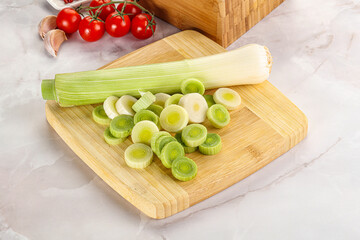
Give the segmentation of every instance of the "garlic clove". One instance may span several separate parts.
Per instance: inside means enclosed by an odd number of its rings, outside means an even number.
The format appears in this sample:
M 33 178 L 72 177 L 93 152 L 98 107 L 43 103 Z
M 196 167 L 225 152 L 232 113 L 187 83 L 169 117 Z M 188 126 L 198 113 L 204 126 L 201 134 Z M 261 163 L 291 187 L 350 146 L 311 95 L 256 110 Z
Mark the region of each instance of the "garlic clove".
M 42 19 L 38 26 L 38 30 L 41 38 L 44 39 L 47 32 L 49 32 L 51 30 L 56 29 L 57 25 L 56 23 L 56 19 L 57 17 L 53 15 L 49 15 Z
M 59 49 L 62 43 L 67 40 L 67 38 L 65 32 L 59 29 L 54 29 L 56 30 L 50 30 L 50 31 L 46 33 L 44 40 L 45 48 L 48 52 L 48 53 L 54 57 L 56 57 Z

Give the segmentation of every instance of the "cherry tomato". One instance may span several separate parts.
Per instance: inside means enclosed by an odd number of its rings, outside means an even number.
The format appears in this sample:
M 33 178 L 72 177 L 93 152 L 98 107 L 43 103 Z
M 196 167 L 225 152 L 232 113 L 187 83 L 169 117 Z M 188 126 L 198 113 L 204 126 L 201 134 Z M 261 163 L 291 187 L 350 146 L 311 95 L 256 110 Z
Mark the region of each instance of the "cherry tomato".
M 109 15 L 115 11 L 115 4 L 111 4 L 100 8 L 90 10 L 90 11 L 92 14 L 96 14 L 97 12 L 101 11 L 100 15 L 99 16 L 101 19 L 105 21 L 108 16 Z M 106 3 L 108 3 L 112 0 L 92 0 L 91 4 L 90 2 L 90 7 L 94 7 L 99 6 Z
M 136 15 L 141 13 L 143 11 L 140 8 L 132 4 L 130 2 L 133 2 L 133 0 L 127 0 L 127 2 L 128 2 L 125 7 L 124 12 L 125 13 L 129 14 L 130 19 L 133 19 Z M 120 12 L 122 10 L 124 3 L 120 3 L 117 8 Z
M 156 27 L 156 23 L 155 22 L 149 14 L 142 13 L 135 16 L 132 21 L 131 31 L 134 36 L 139 39 L 146 39 L 152 36 L 155 31 Z
M 71 8 L 63 8 L 58 14 L 56 20 L 57 27 L 67 33 L 73 33 L 77 31 L 79 27 L 79 24 L 81 20 L 81 16 L 75 10 Z
M 131 22 L 129 16 L 125 15 L 121 17 L 117 12 L 114 12 L 107 17 L 105 24 L 105 26 L 107 33 L 113 37 L 121 37 L 125 35 L 129 32 L 131 24 Z
M 94 19 L 90 16 L 87 16 L 81 20 L 79 27 L 79 32 L 81 36 L 85 41 L 92 42 L 99 40 L 104 34 L 105 32 L 105 25 L 102 21 Z

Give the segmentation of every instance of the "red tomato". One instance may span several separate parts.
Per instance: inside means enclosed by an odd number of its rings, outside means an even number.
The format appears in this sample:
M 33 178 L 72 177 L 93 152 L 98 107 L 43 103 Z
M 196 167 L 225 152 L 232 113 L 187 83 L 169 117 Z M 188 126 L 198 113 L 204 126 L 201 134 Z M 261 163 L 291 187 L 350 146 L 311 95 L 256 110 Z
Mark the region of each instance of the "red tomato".
M 67 33 L 73 33 L 77 31 L 79 27 L 79 24 L 81 20 L 81 16 L 75 10 L 71 8 L 63 8 L 58 14 L 56 20 L 57 27 Z
M 101 11 L 100 15 L 99 16 L 101 19 L 105 21 L 108 16 L 109 15 L 115 11 L 115 4 L 111 4 L 100 8 L 90 10 L 90 11 L 92 14 L 96 14 L 97 12 Z M 90 2 L 90 7 L 94 7 L 99 6 L 106 3 L 108 3 L 112 0 L 92 0 L 91 4 Z
M 130 3 L 134 1 L 132 0 L 127 0 L 127 2 L 130 2 L 126 4 L 124 11 L 124 13 L 131 14 L 129 15 L 130 19 L 133 19 L 135 16 L 136 15 L 141 13 L 143 11 L 140 8 Z M 120 12 L 122 10 L 124 3 L 120 3 L 117 8 Z
M 135 16 L 132 21 L 131 31 L 134 36 L 139 39 L 146 39 L 152 36 L 155 31 L 156 27 L 156 23 L 155 22 L 149 14 L 142 13 Z
M 81 20 L 79 27 L 79 32 L 81 36 L 85 41 L 92 42 L 99 40 L 104 34 L 105 32 L 105 25 L 102 21 L 94 19 L 90 16 L 87 16 Z
M 107 17 L 105 24 L 105 26 L 107 33 L 113 37 L 121 37 L 125 35 L 129 32 L 131 24 L 131 22 L 129 16 L 125 15 L 122 17 L 116 12 L 114 12 Z

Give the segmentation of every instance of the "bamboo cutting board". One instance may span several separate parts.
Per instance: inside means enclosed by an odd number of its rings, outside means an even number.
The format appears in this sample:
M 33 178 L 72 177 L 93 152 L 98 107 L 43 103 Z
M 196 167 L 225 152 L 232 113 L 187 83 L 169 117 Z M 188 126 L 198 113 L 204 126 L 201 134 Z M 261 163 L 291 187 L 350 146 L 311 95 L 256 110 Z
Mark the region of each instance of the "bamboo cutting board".
M 46 106 L 46 115 L 49 123 L 76 154 L 97 174 L 118 193 L 150 217 L 160 219 L 173 215 L 221 191 L 253 173 L 293 147 L 307 135 L 307 120 L 304 114 L 278 90 L 267 81 L 262 84 L 232 87 L 242 96 L 242 104 L 240 109 L 231 112 L 231 123 L 226 127 L 219 130 L 212 127 L 206 122 L 209 132 L 216 132 L 221 136 L 223 143 L 223 149 L 219 154 L 212 156 L 204 156 L 197 152 L 187 155 L 198 164 L 198 174 L 196 178 L 188 182 L 181 182 L 173 178 L 170 170 L 163 167 L 159 159 L 155 158 L 154 162 L 144 170 L 139 170 L 128 168 L 123 158 L 124 150 L 132 143 L 129 139 L 119 146 L 109 146 L 103 139 L 103 134 L 105 127 L 97 125 L 92 119 L 91 114 L 94 106 L 90 105 L 67 108 L 61 108 L 53 101 L 47 101 Z M 201 34 L 194 31 L 184 31 L 163 39 L 133 52 L 101 68 L 109 68 L 179 60 L 186 58 L 193 58 L 227 51 L 219 45 Z

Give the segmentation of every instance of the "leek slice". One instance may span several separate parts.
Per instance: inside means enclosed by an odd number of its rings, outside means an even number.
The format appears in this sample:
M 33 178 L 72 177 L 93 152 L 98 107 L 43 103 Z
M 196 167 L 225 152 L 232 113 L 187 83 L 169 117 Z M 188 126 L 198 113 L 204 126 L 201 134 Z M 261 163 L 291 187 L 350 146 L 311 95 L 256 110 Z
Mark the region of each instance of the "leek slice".
M 153 112 L 158 116 L 160 117 L 160 115 L 163 109 L 163 107 L 159 105 L 155 104 L 152 104 L 146 109 L 151 111 Z
M 157 145 L 156 147 L 156 142 L 160 137 L 165 136 L 171 136 L 170 133 L 169 133 L 165 131 L 160 131 L 156 133 L 152 136 L 151 140 L 151 144 L 150 144 L 152 149 L 154 152 L 155 153 L 158 155 L 157 150 L 156 152 Z
M 214 100 L 212 95 L 204 95 L 204 97 L 206 101 L 209 108 L 213 105 L 216 104 Z
M 182 140 L 185 144 L 186 145 L 192 147 L 196 147 L 202 144 L 206 139 L 207 135 L 207 131 L 206 127 L 200 124 L 191 124 L 189 125 L 183 129 L 182 134 Z
M 241 104 L 241 98 L 239 94 L 235 91 L 229 88 L 219 88 L 214 94 L 213 96 L 216 103 L 224 105 L 228 110 L 234 110 L 240 106 Z
M 112 119 L 119 115 L 119 114 L 116 109 L 115 105 L 119 98 L 115 96 L 110 96 L 104 101 L 103 106 L 104 110 L 107 115 L 110 119 Z
M 217 128 L 222 128 L 229 124 L 230 120 L 230 115 L 228 111 L 223 105 L 219 104 L 215 104 L 208 109 L 207 113 L 207 117 L 212 125 Z
M 153 159 L 153 153 L 150 147 L 144 144 L 140 143 L 135 143 L 131 145 L 125 150 L 124 156 L 125 154 L 125 161 L 128 166 L 132 168 L 141 169 L 142 169 L 150 165 Z
M 127 115 L 134 116 L 135 113 L 132 107 L 135 103 L 138 100 L 134 97 L 129 95 L 123 95 L 123 96 L 119 98 L 115 105 L 117 111 L 120 115 L 123 114 Z
M 153 122 L 157 125 L 159 121 L 159 117 L 153 112 L 149 110 L 141 110 L 135 114 L 134 119 L 134 124 L 136 124 L 141 121 L 148 120 Z
M 183 146 L 185 153 L 191 153 L 196 151 L 197 149 L 197 147 L 192 147 L 186 146 L 184 142 L 182 141 L 181 136 L 182 135 L 181 132 L 178 132 L 177 134 L 176 132 L 175 139 Z
M 203 96 L 198 93 L 189 93 L 182 97 L 179 102 L 179 105 L 183 107 L 187 112 L 189 116 L 189 122 L 192 123 L 201 123 L 205 121 L 206 117 L 206 113 L 208 109 L 208 106 Z
M 167 107 L 161 112 L 160 117 L 160 123 L 162 128 L 169 132 L 176 132 L 180 131 L 188 124 L 189 118 L 187 111 L 182 107 L 178 105 L 170 105 Z
M 156 99 L 154 95 L 150 92 L 145 92 L 141 97 L 132 107 L 132 109 L 136 112 L 140 111 L 140 110 L 148 108 L 155 100 Z
M 166 137 L 161 138 L 161 140 L 159 140 L 159 142 L 157 152 L 160 153 L 161 153 L 161 152 L 165 145 L 166 145 L 171 142 L 177 141 L 174 137 L 170 136 L 166 136 Z
M 171 142 L 166 144 L 163 148 L 159 157 L 163 165 L 167 168 L 171 168 L 172 164 L 172 163 L 175 159 L 179 157 L 183 157 L 185 154 L 184 150 L 180 143 L 175 140 Z
M 168 98 L 170 98 L 170 95 L 165 93 L 156 93 L 155 95 L 156 99 L 154 103 L 155 104 L 160 106 L 163 107 L 165 106 L 165 103 Z
M 209 155 L 213 155 L 218 153 L 221 151 L 222 145 L 221 139 L 219 135 L 215 133 L 208 133 L 205 142 L 203 143 L 199 146 L 199 150 L 202 154 Z
M 197 166 L 195 162 L 191 159 L 186 157 L 179 157 L 173 161 L 171 169 L 172 169 L 172 175 L 177 179 L 181 181 L 188 181 L 194 179 L 197 174 Z
M 154 134 L 158 132 L 159 132 L 159 130 L 155 123 L 151 121 L 148 120 L 144 120 L 137 123 L 133 128 L 131 134 L 131 136 L 133 143 L 143 143 L 149 145 L 151 144 L 151 139 Z
M 127 115 L 119 115 L 112 120 L 110 124 L 110 131 L 112 135 L 118 138 L 125 138 L 130 135 L 131 131 L 134 126 L 133 118 L 131 116 Z
M 117 145 L 125 141 L 126 140 L 126 136 L 125 138 L 117 138 L 112 135 L 110 131 L 110 130 L 109 126 L 104 132 L 104 138 L 106 142 L 110 145 Z
M 111 121 L 111 120 L 107 115 L 104 110 L 103 106 L 101 105 L 100 105 L 93 109 L 92 114 L 93 120 L 97 123 L 101 125 L 109 125 Z
M 184 96 L 181 94 L 175 94 L 173 95 L 167 99 L 164 106 L 166 107 L 173 104 L 178 104 L 179 100 Z
M 202 95 L 204 94 L 205 90 L 205 88 L 203 84 L 200 80 L 193 78 L 189 78 L 191 79 L 184 80 L 181 84 L 181 90 L 182 94 L 194 93 L 198 93 Z

